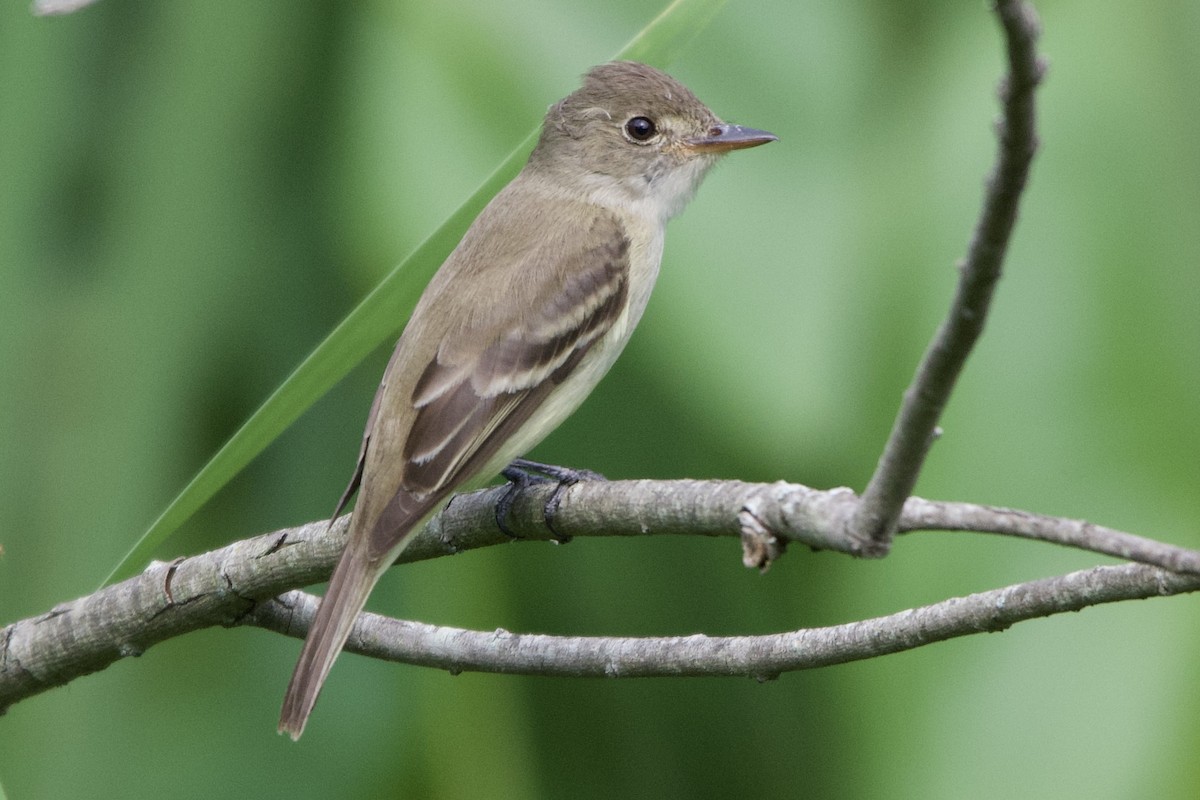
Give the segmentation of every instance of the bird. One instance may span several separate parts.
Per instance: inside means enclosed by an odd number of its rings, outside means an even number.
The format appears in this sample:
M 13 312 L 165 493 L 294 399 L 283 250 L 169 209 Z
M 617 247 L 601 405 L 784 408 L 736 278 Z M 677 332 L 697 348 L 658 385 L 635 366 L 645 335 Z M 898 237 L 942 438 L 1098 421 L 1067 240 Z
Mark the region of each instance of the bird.
M 617 359 L 642 315 L 659 271 L 666 224 L 685 207 L 712 166 L 726 153 L 778 140 L 771 132 L 725 123 L 680 82 L 650 65 L 616 60 L 588 70 L 579 89 L 548 108 L 537 144 L 519 174 L 487 204 L 425 288 L 397 343 L 372 404 L 353 476 L 333 518 L 357 490 L 345 546 L 303 645 L 282 706 L 278 730 L 298 740 L 332 666 L 375 584 L 423 524 L 453 492 L 491 478 L 536 445 L 580 404 Z

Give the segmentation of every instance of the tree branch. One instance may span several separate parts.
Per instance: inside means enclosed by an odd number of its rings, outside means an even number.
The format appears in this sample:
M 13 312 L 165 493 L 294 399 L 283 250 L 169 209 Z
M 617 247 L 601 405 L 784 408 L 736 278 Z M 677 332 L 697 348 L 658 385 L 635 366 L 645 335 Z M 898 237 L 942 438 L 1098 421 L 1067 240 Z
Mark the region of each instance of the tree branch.
M 985 531 L 1051 542 L 1124 558 L 1133 558 L 1158 568 L 1104 568 L 1010 587 L 847 626 L 795 631 L 770 637 L 624 639 L 520 636 L 504 633 L 477 633 L 362 617 L 347 649 L 455 670 L 528 671 L 540 662 L 550 674 L 740 674 L 761 676 L 886 653 L 976 631 L 995 630 L 1021 620 L 1123 599 L 1200 589 L 1200 553 L 1089 524 L 991 507 L 909 498 L 899 521 L 900 530 L 927 529 Z M 0 632 L 0 709 L 141 652 L 157 643 L 204 627 L 250 624 L 303 636 L 316 600 L 297 592 L 271 599 L 287 589 L 327 579 L 342 550 L 347 516 L 331 525 L 323 521 L 261 535 L 198 556 L 153 565 L 140 575 L 52 609 L 49 613 L 10 624 Z M 820 491 L 796 484 L 686 481 L 581 482 L 567 490 L 555 521 L 557 531 L 578 537 L 677 534 L 741 537 L 746 565 L 765 569 L 789 542 L 854 554 L 861 543 L 844 532 L 859 499 L 848 489 Z M 406 563 L 511 541 L 495 525 L 494 506 L 505 486 L 458 497 L 428 524 L 401 557 Z M 541 510 L 554 486 L 538 484 L 518 496 L 508 521 L 514 531 L 528 539 L 549 540 Z M 388 645 L 380 637 L 401 637 Z
M 376 658 L 458 672 L 468 671 L 566 677 L 642 677 L 743 676 L 769 681 L 784 672 L 834 665 L 899 652 L 961 636 L 1004 630 L 1018 622 L 1117 601 L 1170 595 L 1200 590 L 1200 576 L 1173 573 L 1138 564 L 1094 568 L 978 593 L 859 622 L 766 635 L 711 637 L 701 634 L 670 637 L 576 637 L 510 633 L 504 630 L 476 631 L 398 620 L 366 612 L 361 615 L 344 649 Z M 320 598 L 294 590 L 260 605 L 244 622 L 302 639 L 315 614 Z
M 1017 217 L 1019 202 L 1037 146 L 1034 93 L 1044 74 L 1044 64 L 1035 51 L 1040 25 L 1032 8 L 1020 0 L 997 0 L 995 7 L 1006 36 L 1009 71 L 1000 88 L 1003 111 L 998 125 L 999 145 L 997 163 L 989 180 L 983 207 L 965 260 L 961 263 L 959 283 L 949 312 L 930 344 L 905 395 L 893 429 L 851 524 L 853 533 L 863 540 L 864 555 L 878 556 L 888 552 L 905 499 L 911 494 L 936 433 L 936 426 L 972 348 L 982 332 L 1008 244 Z

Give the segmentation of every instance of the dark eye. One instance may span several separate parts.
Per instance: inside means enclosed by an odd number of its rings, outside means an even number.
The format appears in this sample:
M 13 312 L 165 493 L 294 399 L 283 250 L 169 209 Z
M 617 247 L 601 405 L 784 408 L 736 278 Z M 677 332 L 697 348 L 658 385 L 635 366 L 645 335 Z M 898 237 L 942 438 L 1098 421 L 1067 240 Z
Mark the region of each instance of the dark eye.
M 625 131 L 634 141 L 641 142 L 645 142 L 652 138 L 657 132 L 657 129 L 653 121 L 646 117 L 642 116 L 638 116 L 632 118 L 625 123 Z

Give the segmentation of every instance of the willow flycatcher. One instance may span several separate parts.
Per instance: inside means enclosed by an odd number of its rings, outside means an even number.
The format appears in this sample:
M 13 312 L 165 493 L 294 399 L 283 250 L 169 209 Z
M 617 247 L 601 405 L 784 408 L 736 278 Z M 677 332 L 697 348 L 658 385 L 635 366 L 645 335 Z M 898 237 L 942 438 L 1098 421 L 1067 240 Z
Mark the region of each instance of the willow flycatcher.
M 487 205 L 426 288 L 398 342 L 372 404 L 355 473 L 341 503 L 358 489 L 346 546 L 307 637 L 284 700 L 278 729 L 299 738 L 327 675 L 371 589 L 421 525 L 453 491 L 494 474 L 537 444 L 578 406 L 615 361 L 643 313 L 659 269 L 666 222 L 681 211 L 722 153 L 775 141 L 771 133 L 724 123 L 679 82 L 652 67 L 632 62 L 613 62 L 589 70 L 581 88 L 548 109 L 538 144 L 520 174 Z

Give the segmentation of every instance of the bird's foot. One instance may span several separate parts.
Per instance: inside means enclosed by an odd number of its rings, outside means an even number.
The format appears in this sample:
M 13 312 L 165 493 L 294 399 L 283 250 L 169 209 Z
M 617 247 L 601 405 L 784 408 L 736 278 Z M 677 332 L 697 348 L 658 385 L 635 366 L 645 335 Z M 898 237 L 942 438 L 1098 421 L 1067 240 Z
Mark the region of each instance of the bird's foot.
M 557 486 L 543 507 L 544 520 L 554 539 L 560 543 L 567 543 L 571 537 L 561 533 L 555 527 L 554 520 L 566 490 L 580 481 L 602 481 L 607 480 L 603 475 L 589 470 L 581 470 L 535 462 L 525 459 L 516 459 L 500 473 L 510 481 L 508 490 L 496 504 L 495 513 L 497 525 L 503 533 L 513 538 L 519 538 L 507 525 L 507 519 L 516 497 L 529 486 L 553 481 L 557 482 Z

